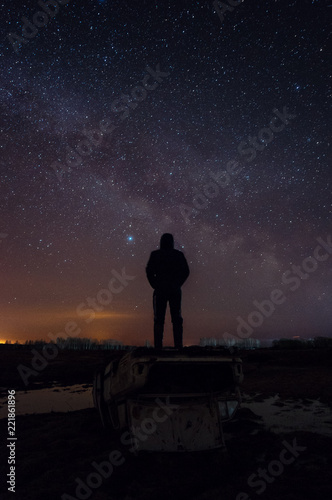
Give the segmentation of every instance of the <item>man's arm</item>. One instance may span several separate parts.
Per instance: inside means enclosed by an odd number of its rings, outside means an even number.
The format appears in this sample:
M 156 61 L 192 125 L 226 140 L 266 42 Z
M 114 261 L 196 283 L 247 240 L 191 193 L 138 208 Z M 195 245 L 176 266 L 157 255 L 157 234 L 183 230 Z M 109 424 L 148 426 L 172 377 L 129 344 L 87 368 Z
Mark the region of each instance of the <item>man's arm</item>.
M 190 273 L 189 267 L 186 259 L 183 253 L 181 251 L 181 267 L 180 278 L 181 282 L 180 287 L 182 287 L 182 286 L 187 279 Z
M 156 282 L 155 267 L 154 262 L 153 251 L 150 255 L 150 257 L 146 267 L 146 275 L 150 285 L 154 290 L 156 286 Z

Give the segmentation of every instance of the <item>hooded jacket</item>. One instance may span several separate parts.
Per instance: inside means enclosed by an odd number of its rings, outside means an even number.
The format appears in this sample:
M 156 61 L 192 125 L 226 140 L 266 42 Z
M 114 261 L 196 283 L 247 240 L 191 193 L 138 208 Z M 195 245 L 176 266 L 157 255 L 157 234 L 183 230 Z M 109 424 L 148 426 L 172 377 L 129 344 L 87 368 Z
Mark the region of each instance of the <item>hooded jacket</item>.
M 181 287 L 188 277 L 190 272 L 185 256 L 181 251 L 174 249 L 174 240 L 172 234 L 166 233 L 162 235 L 160 242 L 160 249 L 152 252 L 151 253 L 146 269 L 146 274 L 151 287 L 157 291 L 170 292 Z

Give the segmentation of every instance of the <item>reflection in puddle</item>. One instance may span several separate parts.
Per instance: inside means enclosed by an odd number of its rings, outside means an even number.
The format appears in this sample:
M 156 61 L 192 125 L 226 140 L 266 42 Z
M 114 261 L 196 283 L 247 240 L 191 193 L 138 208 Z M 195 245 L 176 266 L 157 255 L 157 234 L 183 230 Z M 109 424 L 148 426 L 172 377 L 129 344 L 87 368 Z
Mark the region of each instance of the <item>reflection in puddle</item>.
M 39 389 L 30 391 L 17 391 L 15 396 L 16 404 L 16 415 L 20 415 L 38 413 L 61 412 L 75 411 L 87 408 L 93 407 L 92 389 L 92 385 L 85 384 L 83 385 L 76 385 L 64 387 L 62 386 L 54 386 L 50 388 Z M 0 418 L 7 418 L 7 398 L 0 398 Z
M 297 400 L 293 399 L 281 400 L 278 395 L 263 399 L 260 395 L 252 396 L 243 393 L 243 399 L 240 407 L 248 408 L 257 415 L 262 416 L 266 428 L 276 433 L 298 431 L 314 432 L 332 437 L 332 413 L 329 407 L 316 400 L 302 399 Z

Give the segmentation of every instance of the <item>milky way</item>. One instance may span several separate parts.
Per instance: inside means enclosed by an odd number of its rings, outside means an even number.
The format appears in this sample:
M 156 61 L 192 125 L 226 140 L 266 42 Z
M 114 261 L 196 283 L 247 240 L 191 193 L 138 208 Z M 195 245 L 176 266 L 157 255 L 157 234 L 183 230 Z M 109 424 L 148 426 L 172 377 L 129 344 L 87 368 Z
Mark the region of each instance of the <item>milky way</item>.
M 271 314 L 251 315 L 251 322 L 258 322 L 250 336 L 261 339 L 298 335 L 305 337 L 331 334 L 332 315 L 331 298 L 331 180 L 329 122 L 331 94 L 331 69 L 328 49 L 331 8 L 323 1 L 212 2 L 92 1 L 45 2 L 44 10 L 37 1 L 21 2 L 17 0 L 3 5 L 0 87 L 1 119 L 1 205 L 0 248 L 2 281 L 0 339 L 47 338 L 48 332 L 58 333 L 70 319 L 80 325 L 83 337 L 114 338 L 136 345 L 152 339 L 152 292 L 144 272 L 150 252 L 157 248 L 162 232 L 173 232 L 177 249 L 184 251 L 192 273 L 183 288 L 184 342 L 197 343 L 200 337 L 222 337 L 225 331 L 235 335 L 240 316 L 245 320 L 275 290 L 281 290 L 284 300 L 276 303 Z M 108 303 L 100 304 L 93 322 L 77 314 L 77 306 L 107 287 L 114 270 L 123 270 L 134 278 Z M 166 335 L 171 342 L 169 319 Z

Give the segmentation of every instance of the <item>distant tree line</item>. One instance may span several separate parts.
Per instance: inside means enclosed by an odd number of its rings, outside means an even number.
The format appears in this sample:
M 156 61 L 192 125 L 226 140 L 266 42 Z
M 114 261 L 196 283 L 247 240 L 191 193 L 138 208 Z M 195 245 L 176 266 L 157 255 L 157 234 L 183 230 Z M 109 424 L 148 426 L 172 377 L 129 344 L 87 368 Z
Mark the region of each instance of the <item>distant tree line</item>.
M 106 339 L 102 340 L 87 338 L 66 338 L 58 337 L 55 342 L 50 342 L 56 344 L 60 349 L 81 350 L 121 350 L 126 348 L 122 342 L 112 339 Z M 17 341 L 13 344 L 8 339 L 5 343 L 5 346 L 10 346 L 14 348 L 30 347 L 42 349 L 44 345 L 51 343 L 41 339 L 35 340 L 26 340 L 22 345 Z
M 282 338 L 278 340 L 273 340 L 273 348 L 276 349 L 294 350 L 297 349 L 332 349 L 332 337 L 327 337 L 319 336 L 312 339 L 306 340 L 294 339 Z
M 128 346 L 119 341 L 112 339 L 105 339 L 101 340 L 88 338 L 74 338 L 70 337 L 66 338 L 58 337 L 54 343 L 61 349 L 78 350 L 121 350 L 134 348 L 134 346 Z M 283 338 L 272 341 L 272 349 L 283 349 L 287 350 L 304 349 L 332 349 L 332 337 L 319 336 L 308 340 Z M 17 341 L 12 344 L 10 340 L 6 340 L 5 344 L 0 344 L 0 348 L 4 347 L 17 348 L 33 347 L 42 349 L 44 345 L 51 343 L 41 339 L 36 340 L 26 340 L 23 345 Z M 227 344 L 222 340 L 211 338 L 200 338 L 200 345 L 204 346 L 216 347 Z M 260 341 L 256 339 L 246 339 L 247 343 L 237 344 L 237 348 L 252 349 L 260 348 Z

